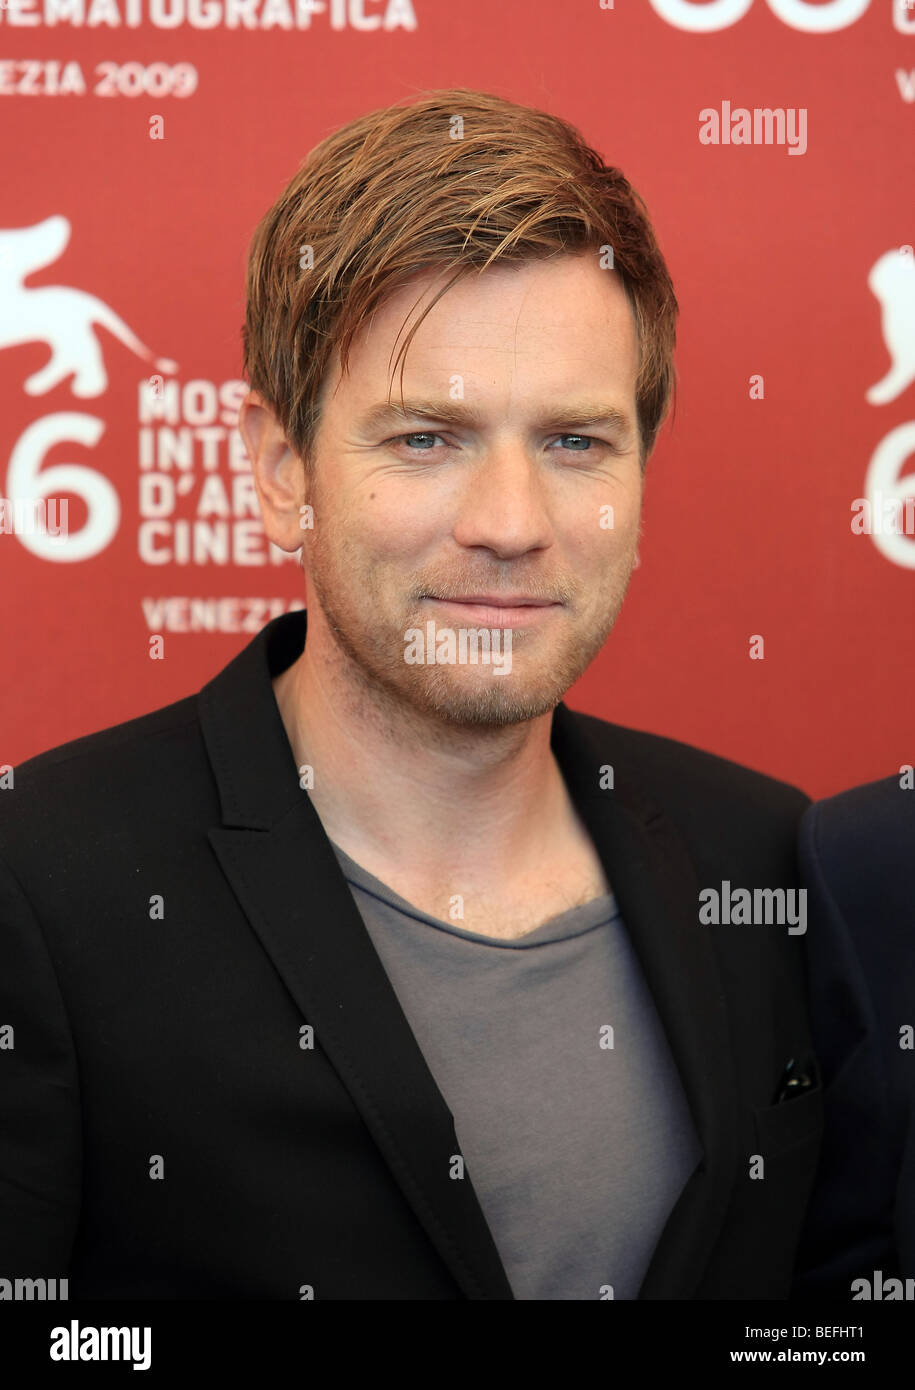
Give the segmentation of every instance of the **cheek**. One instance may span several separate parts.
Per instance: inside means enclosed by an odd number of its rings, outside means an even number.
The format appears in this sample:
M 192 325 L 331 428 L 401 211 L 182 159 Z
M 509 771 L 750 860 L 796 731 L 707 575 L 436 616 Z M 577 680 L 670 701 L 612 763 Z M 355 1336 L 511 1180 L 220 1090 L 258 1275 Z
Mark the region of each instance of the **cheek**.
M 406 589 L 435 550 L 425 528 L 403 510 L 383 510 L 373 503 L 354 515 L 349 522 L 338 516 L 334 529 L 326 534 L 317 552 L 317 559 L 326 572 L 332 572 L 338 585 L 356 594 L 370 592 L 378 597 L 383 589 L 389 594 Z
M 608 519 L 603 520 L 602 525 L 607 528 L 603 533 L 611 545 L 621 550 L 627 550 L 638 538 L 641 515 L 641 503 L 639 497 L 617 497 L 605 510 Z
M 440 551 L 450 532 L 450 526 L 428 502 L 415 497 L 382 499 L 377 497 L 365 499 L 359 511 L 352 516 L 352 533 L 360 550 L 375 563 L 403 571 L 415 567 Z
M 639 511 L 626 504 L 597 502 L 583 513 L 579 510 L 557 530 L 557 539 L 568 556 L 574 559 L 575 563 L 588 568 L 603 570 L 621 560 L 637 544 L 639 528 Z

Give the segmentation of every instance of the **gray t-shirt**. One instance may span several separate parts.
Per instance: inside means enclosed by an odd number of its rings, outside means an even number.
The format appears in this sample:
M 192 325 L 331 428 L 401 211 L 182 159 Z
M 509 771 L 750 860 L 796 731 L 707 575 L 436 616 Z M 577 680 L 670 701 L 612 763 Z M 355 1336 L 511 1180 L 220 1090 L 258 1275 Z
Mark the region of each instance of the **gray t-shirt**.
M 374 945 L 433 1076 L 453 1116 L 461 1153 L 517 1300 L 635 1299 L 670 1211 L 702 1155 L 678 1073 L 649 990 L 612 893 L 562 913 L 515 941 L 493 938 L 435 918 L 412 906 L 334 844 L 333 848 Z

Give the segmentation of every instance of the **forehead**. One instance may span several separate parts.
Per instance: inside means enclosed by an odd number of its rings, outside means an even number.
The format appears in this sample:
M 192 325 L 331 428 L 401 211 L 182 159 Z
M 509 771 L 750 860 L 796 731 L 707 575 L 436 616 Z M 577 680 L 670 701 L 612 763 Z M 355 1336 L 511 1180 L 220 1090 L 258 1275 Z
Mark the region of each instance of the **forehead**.
M 625 394 L 634 391 L 638 353 L 638 335 L 631 304 L 617 272 L 601 268 L 599 253 L 589 251 L 534 261 L 496 263 L 481 272 L 474 269 L 433 302 L 455 271 L 423 270 L 385 300 L 356 335 L 350 353 L 350 377 L 341 379 L 338 352 L 334 352 L 322 395 L 375 396 L 382 381 L 386 389 L 407 333 L 419 323 L 404 360 L 404 383 L 445 385 L 455 372 L 466 378 L 465 388 L 480 393 L 488 383 L 510 379 L 522 391 L 527 381 L 534 390 L 548 377 L 557 392 L 611 384 Z

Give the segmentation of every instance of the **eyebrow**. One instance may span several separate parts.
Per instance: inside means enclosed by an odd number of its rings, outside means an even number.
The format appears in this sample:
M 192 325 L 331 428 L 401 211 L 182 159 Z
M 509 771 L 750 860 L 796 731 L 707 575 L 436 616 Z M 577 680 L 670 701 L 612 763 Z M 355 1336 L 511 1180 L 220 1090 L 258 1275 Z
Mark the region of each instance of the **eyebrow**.
M 485 422 L 482 413 L 470 405 L 451 401 L 426 400 L 405 400 L 402 408 L 399 402 L 383 402 L 369 408 L 360 417 L 360 425 L 369 430 L 392 423 L 418 418 L 440 423 L 478 428 Z M 538 417 L 535 422 L 539 428 L 548 429 L 591 427 L 608 427 L 630 432 L 633 426 L 629 412 L 615 405 L 589 404 L 551 409 Z

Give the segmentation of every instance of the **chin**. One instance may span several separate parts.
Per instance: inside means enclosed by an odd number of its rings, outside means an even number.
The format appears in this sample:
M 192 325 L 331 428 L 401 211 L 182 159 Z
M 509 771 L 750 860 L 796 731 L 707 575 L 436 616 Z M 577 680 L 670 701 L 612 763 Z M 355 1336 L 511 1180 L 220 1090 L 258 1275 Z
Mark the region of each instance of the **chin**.
M 505 676 L 487 676 L 487 684 L 479 683 L 475 689 L 464 688 L 443 681 L 425 682 L 411 691 L 410 703 L 424 714 L 454 726 L 477 727 L 505 727 L 529 721 L 552 711 L 563 695 L 551 682 L 549 691 L 542 687 L 526 689 L 521 683 L 510 684 L 513 678 L 510 674 Z

